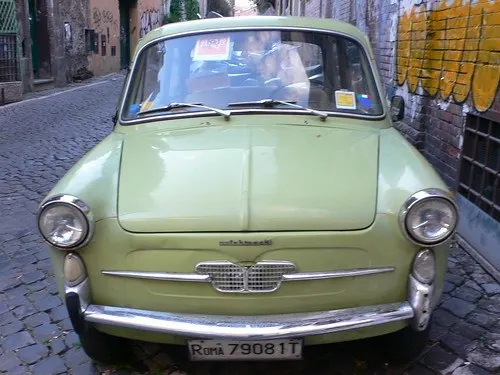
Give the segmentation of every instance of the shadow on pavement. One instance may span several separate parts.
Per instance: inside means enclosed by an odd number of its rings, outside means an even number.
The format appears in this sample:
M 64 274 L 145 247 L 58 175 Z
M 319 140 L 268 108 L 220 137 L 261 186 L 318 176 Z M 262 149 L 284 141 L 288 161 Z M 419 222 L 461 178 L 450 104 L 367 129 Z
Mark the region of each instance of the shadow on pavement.
M 293 361 L 226 361 L 196 362 L 190 361 L 186 347 L 173 345 L 132 342 L 133 348 L 138 362 L 130 360 L 121 366 L 116 366 L 110 373 L 193 375 L 304 375 L 337 375 L 384 374 L 388 375 L 403 374 L 412 362 L 405 363 L 390 359 L 385 349 L 385 340 L 377 338 L 332 344 L 310 346 L 304 347 L 303 360 Z M 111 368 L 107 367 L 107 372 Z

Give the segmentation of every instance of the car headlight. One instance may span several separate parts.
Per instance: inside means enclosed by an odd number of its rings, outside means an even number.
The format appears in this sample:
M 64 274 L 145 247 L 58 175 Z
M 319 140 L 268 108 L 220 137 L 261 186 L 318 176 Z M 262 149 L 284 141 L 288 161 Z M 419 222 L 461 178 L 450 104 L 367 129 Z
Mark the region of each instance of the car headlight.
M 40 208 L 38 216 L 38 227 L 44 239 L 52 245 L 59 248 L 66 249 L 74 249 L 82 246 L 88 242 L 92 236 L 93 226 L 93 220 L 91 212 L 88 206 L 82 201 L 75 197 L 68 195 L 59 195 L 48 199 Z
M 442 190 L 436 189 L 426 189 L 413 194 L 407 201 L 403 207 L 400 216 L 402 229 L 409 239 L 413 242 L 420 245 L 437 245 L 448 239 L 453 233 L 457 225 L 458 217 L 458 213 L 457 208 L 451 196 Z

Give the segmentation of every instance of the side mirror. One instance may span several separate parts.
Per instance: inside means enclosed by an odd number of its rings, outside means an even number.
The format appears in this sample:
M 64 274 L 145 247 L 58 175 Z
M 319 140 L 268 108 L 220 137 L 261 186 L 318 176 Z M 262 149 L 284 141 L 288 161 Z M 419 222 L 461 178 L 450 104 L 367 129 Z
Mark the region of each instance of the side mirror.
M 400 96 L 392 96 L 390 109 L 392 120 L 393 121 L 399 121 L 403 119 L 404 117 L 404 112 L 405 106 L 404 99 Z

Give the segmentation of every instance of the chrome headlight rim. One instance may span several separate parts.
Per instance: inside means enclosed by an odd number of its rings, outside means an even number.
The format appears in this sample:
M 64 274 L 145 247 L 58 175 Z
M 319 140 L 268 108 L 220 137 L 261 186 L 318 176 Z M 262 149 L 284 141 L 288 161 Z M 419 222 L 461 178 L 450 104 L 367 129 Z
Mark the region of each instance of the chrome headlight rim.
M 450 192 L 441 189 L 433 188 L 429 188 L 418 191 L 411 195 L 402 206 L 399 216 L 399 221 L 401 229 L 407 239 L 415 245 L 428 247 L 437 246 L 449 240 L 454 234 L 458 224 L 458 207 L 453 196 Z M 455 214 L 455 222 L 453 227 L 447 236 L 438 240 L 422 241 L 413 237 L 407 225 L 407 217 L 412 208 L 428 200 L 436 200 L 439 199 L 443 200 L 450 204 Z
M 72 195 L 66 194 L 60 194 L 51 197 L 42 203 L 39 208 L 37 216 L 37 223 L 38 229 L 45 241 L 52 246 L 62 250 L 71 251 L 86 246 L 93 236 L 95 225 L 93 213 L 88 205 L 80 199 Z M 48 240 L 43 234 L 43 232 L 40 227 L 40 219 L 45 210 L 54 205 L 66 205 L 75 208 L 81 212 L 86 221 L 87 227 L 88 228 L 87 233 L 83 238 L 76 243 L 68 246 L 64 246 L 56 244 Z

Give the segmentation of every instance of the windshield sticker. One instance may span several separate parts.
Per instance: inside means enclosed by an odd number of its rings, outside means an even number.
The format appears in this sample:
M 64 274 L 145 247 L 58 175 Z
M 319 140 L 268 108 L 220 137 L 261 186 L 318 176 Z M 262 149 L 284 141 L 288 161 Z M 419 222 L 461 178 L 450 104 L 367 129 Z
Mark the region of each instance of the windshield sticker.
M 140 112 L 142 112 L 148 110 L 152 108 L 154 104 L 154 102 L 150 101 L 145 101 L 141 103 L 140 108 Z
M 355 94 L 354 92 L 346 91 L 335 91 L 335 95 L 336 107 L 339 109 L 347 109 L 356 110 L 356 105 Z
M 196 61 L 220 61 L 229 59 L 231 50 L 231 46 L 230 37 L 222 37 L 220 38 L 201 39 L 197 41 L 194 51 L 193 60 Z
M 364 94 L 358 94 L 357 97 L 359 105 L 365 109 L 371 109 L 373 106 L 373 102 L 372 98 L 368 95 Z

